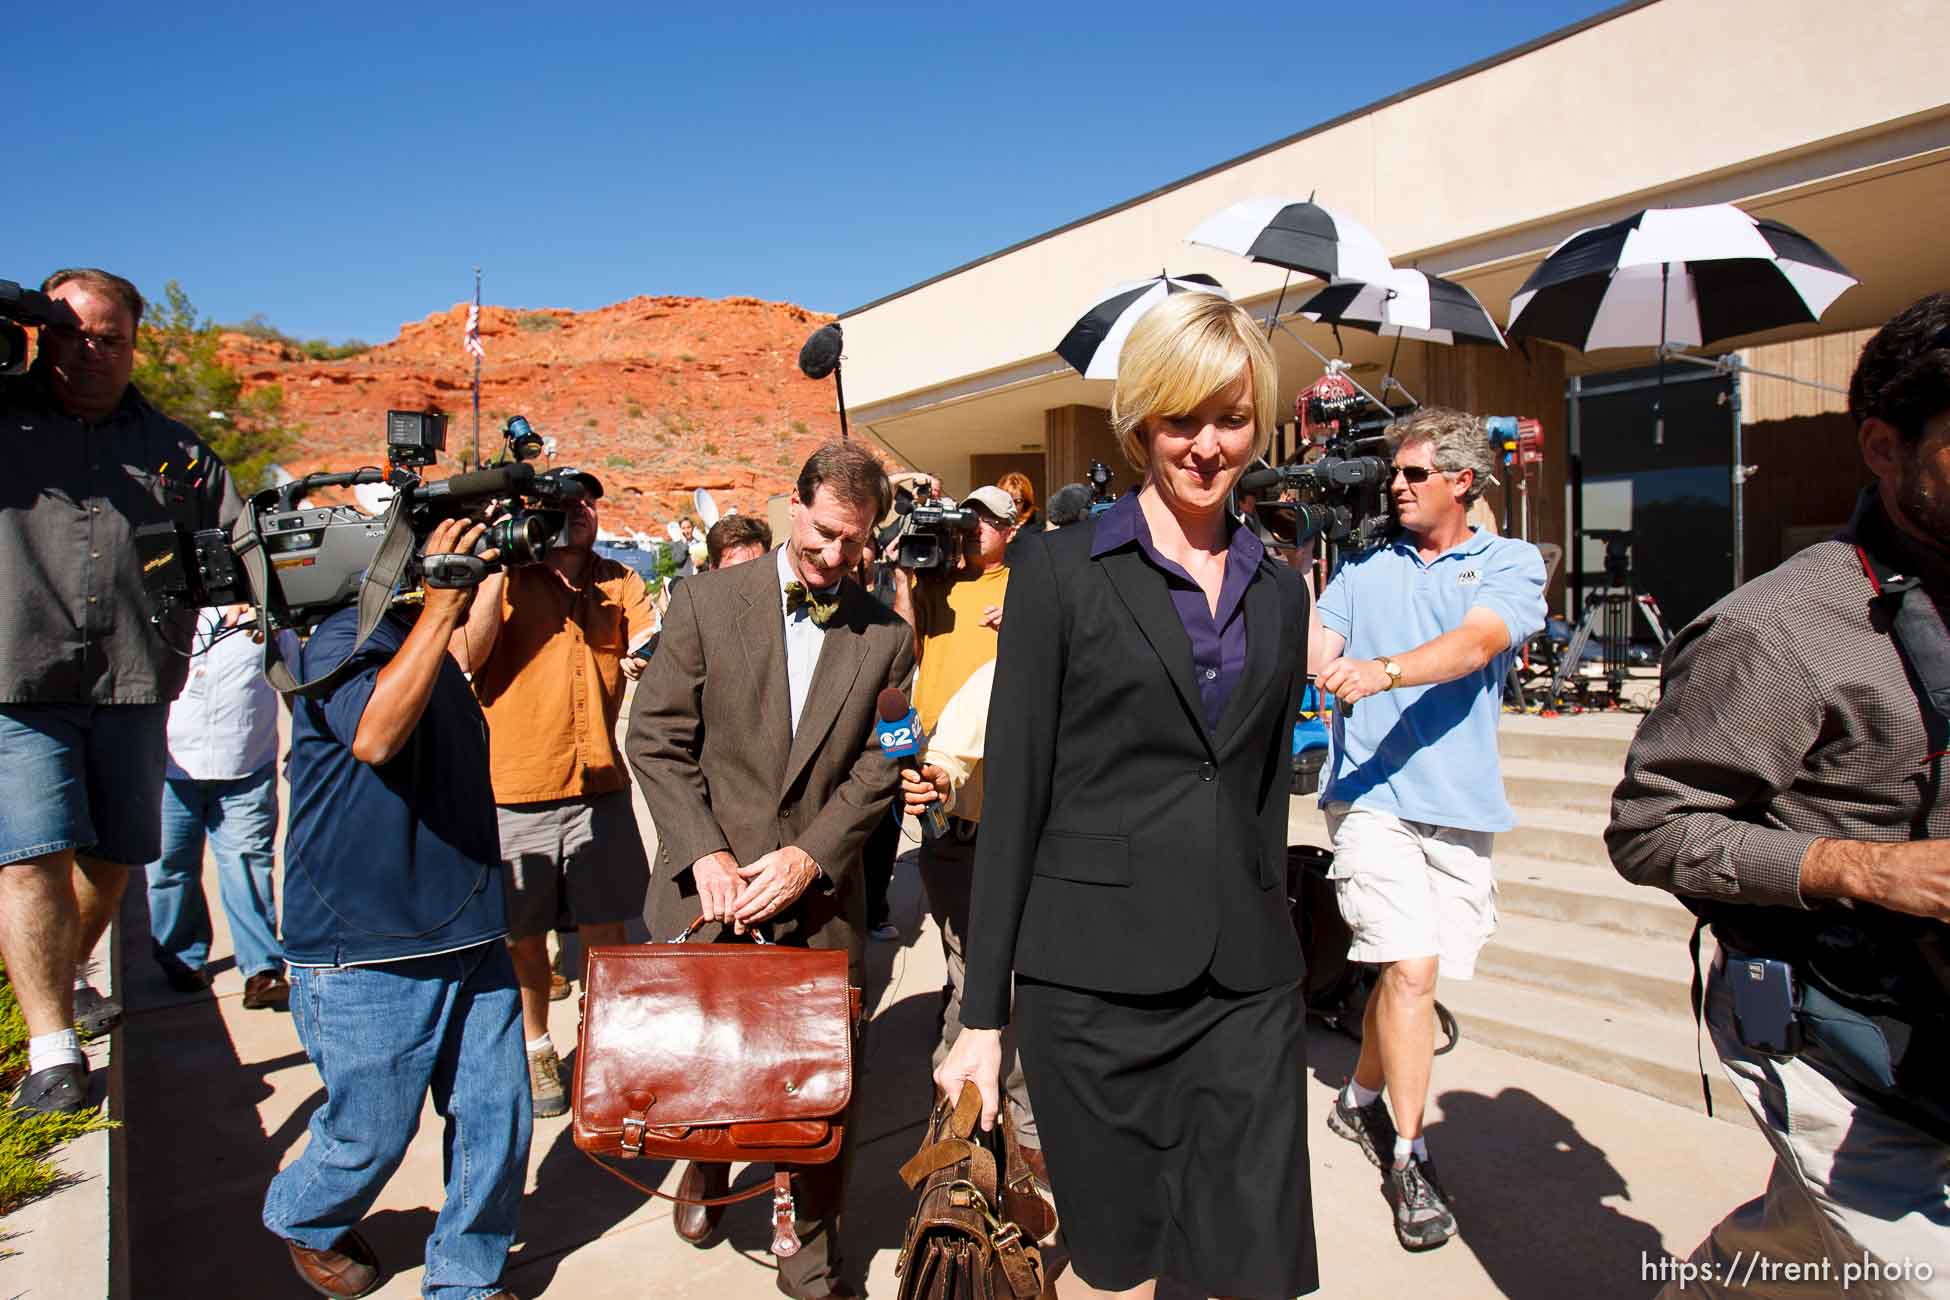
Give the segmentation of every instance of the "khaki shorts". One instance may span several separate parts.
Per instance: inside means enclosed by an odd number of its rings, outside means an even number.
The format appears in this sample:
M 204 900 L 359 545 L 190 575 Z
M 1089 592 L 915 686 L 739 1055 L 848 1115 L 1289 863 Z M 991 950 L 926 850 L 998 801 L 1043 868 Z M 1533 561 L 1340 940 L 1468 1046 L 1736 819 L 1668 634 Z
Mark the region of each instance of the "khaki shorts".
M 626 921 L 642 914 L 650 871 L 627 789 L 583 798 L 498 806 L 497 814 L 506 888 L 509 937 L 519 940 L 573 924 L 600 924 Z
M 1335 854 L 1329 877 L 1334 880 L 1338 907 L 1351 932 L 1348 960 L 1373 963 L 1436 955 L 1441 978 L 1470 980 L 1478 954 L 1495 930 L 1497 892 L 1490 858 L 1494 834 L 1403 820 L 1390 813 L 1334 802 L 1325 807 L 1325 815 Z

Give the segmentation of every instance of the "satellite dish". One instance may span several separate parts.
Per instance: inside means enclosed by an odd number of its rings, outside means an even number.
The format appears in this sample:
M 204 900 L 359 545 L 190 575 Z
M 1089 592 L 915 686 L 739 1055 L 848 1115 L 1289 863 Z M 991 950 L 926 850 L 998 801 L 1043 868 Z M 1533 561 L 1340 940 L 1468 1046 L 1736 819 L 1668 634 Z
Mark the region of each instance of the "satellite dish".
M 720 513 L 709 491 L 701 487 L 694 490 L 692 500 L 695 514 L 707 530 L 718 522 Z
M 667 523 L 666 527 L 667 535 L 671 541 L 677 542 L 681 545 L 683 541 L 682 534 L 676 521 L 672 520 Z
M 381 483 L 360 483 L 353 486 L 352 493 L 358 508 L 368 516 L 376 517 L 383 514 L 389 506 L 395 494 L 395 489 L 389 485 Z

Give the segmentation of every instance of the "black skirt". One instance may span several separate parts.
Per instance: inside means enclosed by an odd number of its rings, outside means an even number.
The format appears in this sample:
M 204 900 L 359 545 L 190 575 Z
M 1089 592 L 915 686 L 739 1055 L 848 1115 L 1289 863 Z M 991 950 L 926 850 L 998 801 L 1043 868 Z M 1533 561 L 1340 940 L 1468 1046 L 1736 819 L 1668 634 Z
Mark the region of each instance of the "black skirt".
M 1293 1297 L 1318 1288 L 1306 1138 L 1304 1009 L 1297 984 L 1248 993 L 1229 992 L 1208 979 L 1163 995 L 1119 995 L 1038 982 L 1017 976 L 1013 1021 L 1067 1247 L 1078 1278 L 1099 1290 L 1125 1290 L 1153 1277 L 1168 1276 L 1212 1294 L 1242 1297 Z

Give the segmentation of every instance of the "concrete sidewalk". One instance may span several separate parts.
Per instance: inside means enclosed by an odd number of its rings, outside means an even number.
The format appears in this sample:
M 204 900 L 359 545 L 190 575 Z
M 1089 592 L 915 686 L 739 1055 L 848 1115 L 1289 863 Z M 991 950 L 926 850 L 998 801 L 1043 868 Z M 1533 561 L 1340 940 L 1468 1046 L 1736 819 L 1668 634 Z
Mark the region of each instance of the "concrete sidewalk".
M 1311 1160 L 1324 1295 L 1358 1297 L 1649 1296 L 1643 1261 L 1686 1252 L 1727 1209 L 1761 1189 L 1770 1161 L 1758 1134 L 1569 1071 L 1466 1042 L 1438 1061 L 1428 1136 L 1457 1200 L 1463 1236 L 1437 1252 L 1411 1257 L 1396 1245 L 1374 1169 L 1323 1123 L 1334 1088 L 1351 1067 L 1355 1045 L 1333 1032 L 1315 1031 L 1309 1045 Z M 130 1021 L 125 1037 L 133 1295 L 146 1299 L 306 1296 L 257 1214 L 267 1179 L 297 1152 L 322 1093 L 285 1014 L 240 1009 L 241 984 L 220 934 L 215 993 L 183 998 L 169 991 L 150 959 L 141 890 L 132 888 L 122 930 Z M 701 1252 L 674 1236 L 668 1203 L 652 1202 L 594 1167 L 572 1147 L 565 1118 L 537 1122 L 520 1240 L 505 1280 L 522 1297 L 761 1297 L 775 1295 L 763 1199 L 731 1208 L 721 1240 Z M 929 1101 L 928 1064 L 944 967 L 935 929 L 925 921 L 910 857 L 895 874 L 894 909 L 906 941 L 872 945 L 868 1005 L 873 1008 L 855 1095 L 860 1148 L 848 1194 L 847 1277 L 876 1296 L 894 1294 L 893 1264 L 911 1202 L 894 1171 L 914 1148 Z M 364 1230 L 394 1274 L 378 1294 L 393 1299 L 418 1295 L 421 1251 L 441 1198 L 440 1120 L 429 1110 L 408 1157 L 371 1213 Z M 575 1042 L 576 1000 L 555 1004 L 552 1029 L 560 1047 Z M 674 1191 L 675 1174 L 654 1164 L 638 1172 Z

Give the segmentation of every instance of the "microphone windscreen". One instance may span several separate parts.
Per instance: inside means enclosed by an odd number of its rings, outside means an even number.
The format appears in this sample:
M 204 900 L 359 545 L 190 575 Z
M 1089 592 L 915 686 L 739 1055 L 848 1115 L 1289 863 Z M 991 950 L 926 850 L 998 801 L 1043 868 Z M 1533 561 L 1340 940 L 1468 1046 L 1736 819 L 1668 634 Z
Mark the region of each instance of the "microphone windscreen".
M 799 367 L 808 378 L 816 380 L 826 378 L 839 364 L 842 347 L 842 329 L 836 321 L 822 327 L 810 336 L 802 347 L 798 360 Z
M 532 465 L 518 462 L 510 465 L 456 474 L 430 487 L 434 489 L 444 489 L 437 494 L 457 496 L 490 496 L 505 495 L 532 484 L 535 474 Z
M 1278 487 L 1281 481 L 1280 471 L 1274 468 L 1256 469 L 1243 474 L 1237 484 L 1238 491 L 1257 492 Z
M 882 690 L 877 697 L 876 704 L 878 714 L 883 722 L 896 723 L 904 719 L 910 711 L 909 701 L 903 691 L 898 688 L 889 687 Z

